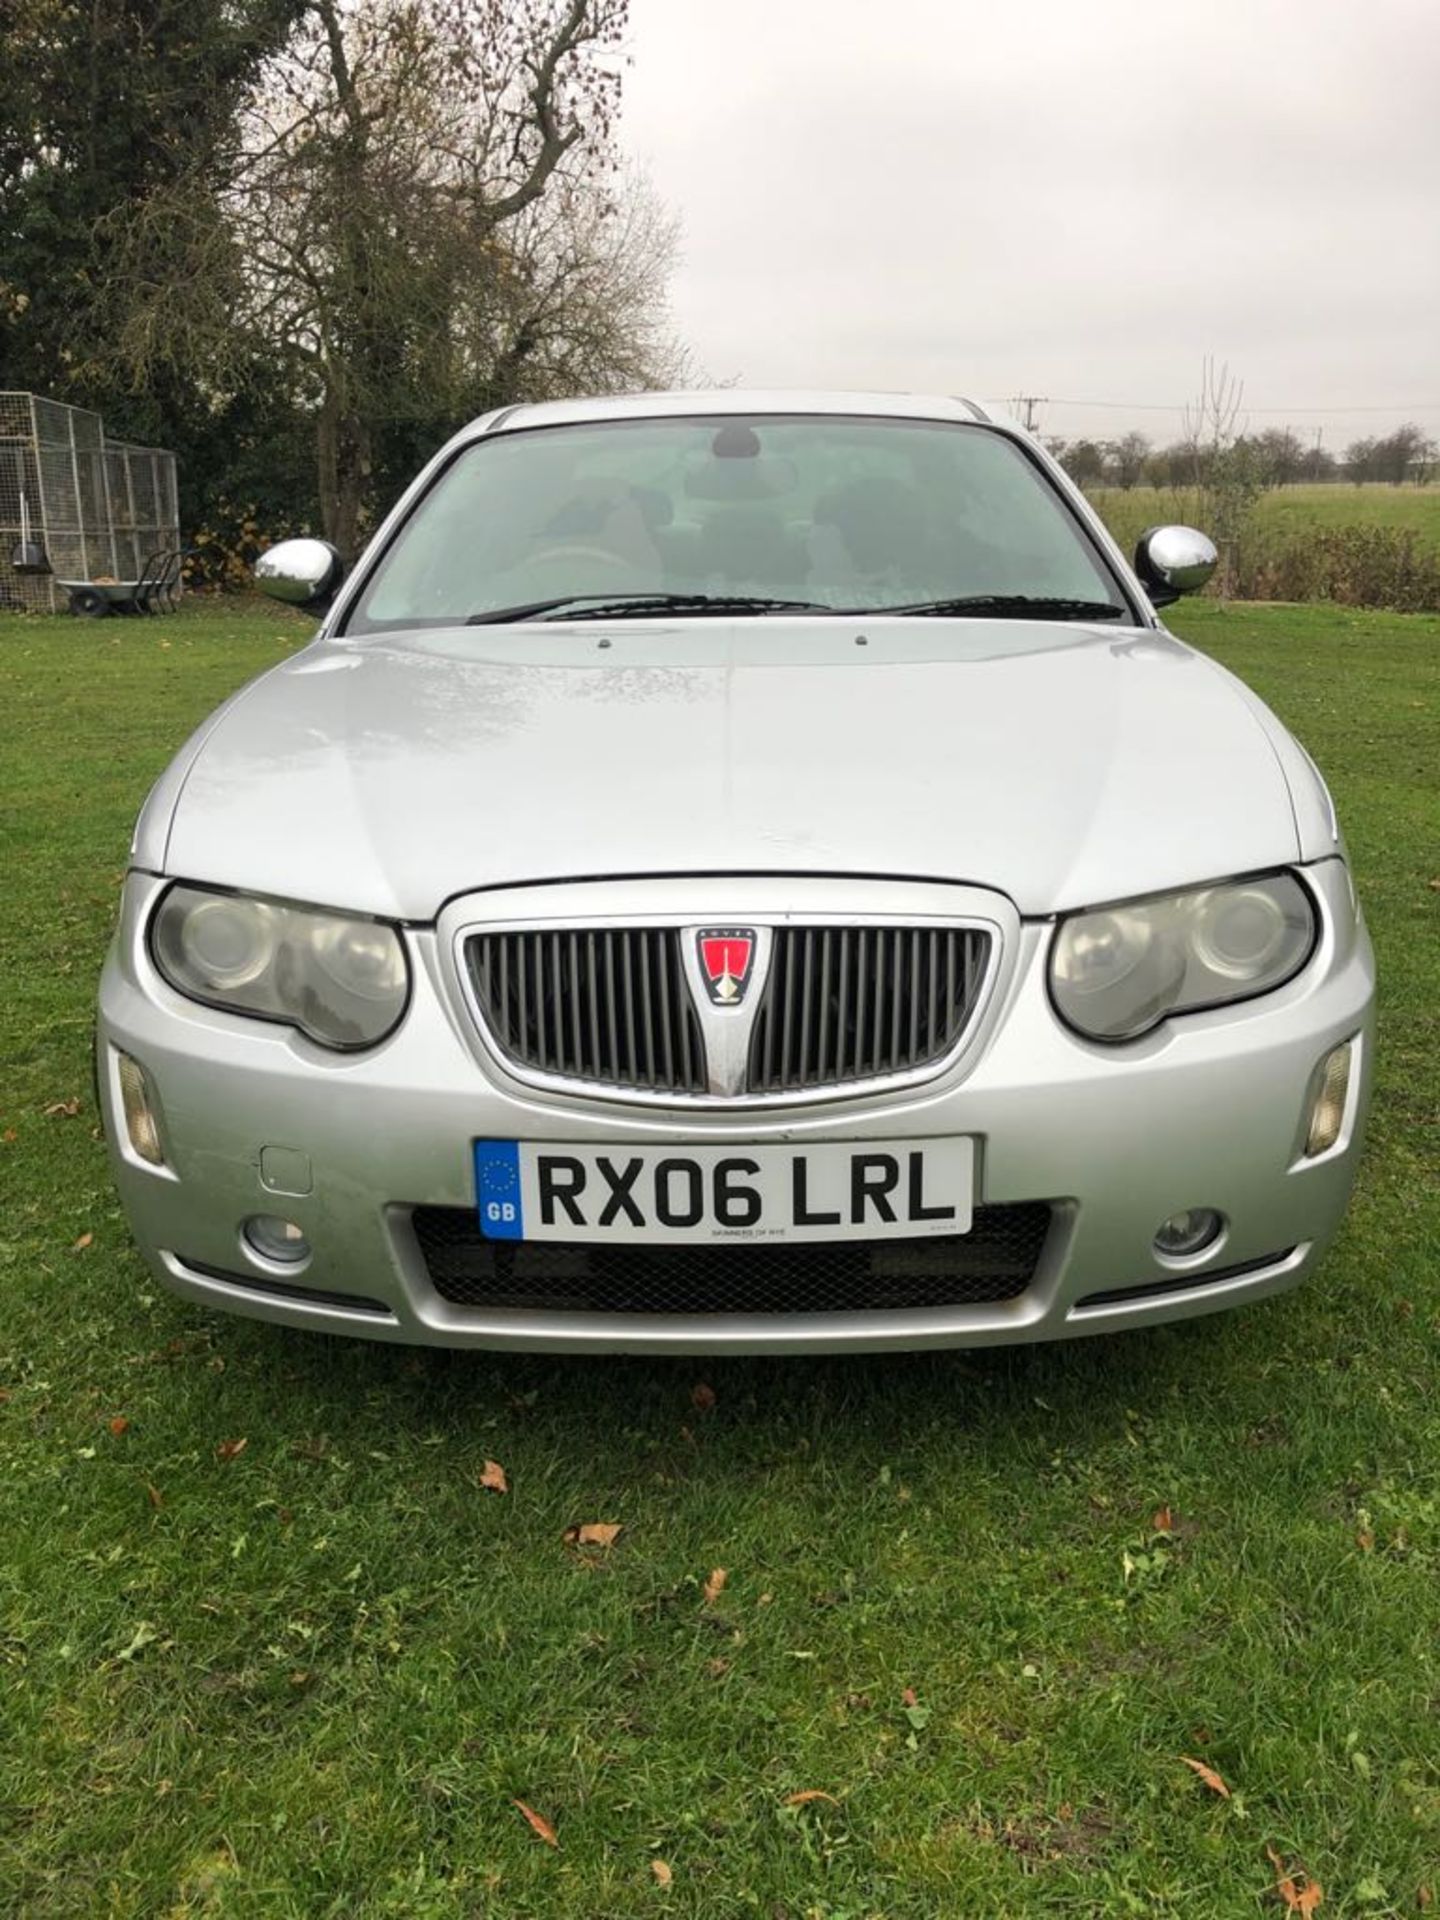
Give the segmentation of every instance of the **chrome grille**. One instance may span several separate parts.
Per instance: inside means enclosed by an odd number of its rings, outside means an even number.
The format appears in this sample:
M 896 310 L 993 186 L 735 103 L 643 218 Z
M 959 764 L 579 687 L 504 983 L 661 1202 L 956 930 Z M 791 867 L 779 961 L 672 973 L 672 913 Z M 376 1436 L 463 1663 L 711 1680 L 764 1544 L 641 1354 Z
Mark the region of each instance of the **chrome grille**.
M 498 1051 L 521 1072 L 630 1093 L 763 1100 L 852 1087 L 924 1072 L 954 1051 L 977 1009 L 990 958 L 992 934 L 983 927 L 912 925 L 770 925 L 768 970 L 756 986 L 752 1022 L 739 1030 L 739 1054 L 717 1080 L 721 1058 L 706 1059 L 712 1019 L 687 959 L 696 928 L 670 926 L 479 930 L 465 939 L 465 963 L 483 1024 Z
M 776 927 L 768 979 L 751 1038 L 747 1081 L 751 1094 L 792 1092 L 904 1074 L 941 1060 L 957 1043 L 975 1009 L 988 960 L 990 935 L 981 929 L 896 926 L 854 927 L 816 925 Z
M 466 942 L 466 958 L 480 1010 L 500 1050 L 516 1064 L 557 1076 L 624 1088 L 692 1094 L 705 1091 L 704 1049 L 697 1018 L 684 977 L 680 928 L 599 928 L 550 932 L 500 931 L 476 934 Z

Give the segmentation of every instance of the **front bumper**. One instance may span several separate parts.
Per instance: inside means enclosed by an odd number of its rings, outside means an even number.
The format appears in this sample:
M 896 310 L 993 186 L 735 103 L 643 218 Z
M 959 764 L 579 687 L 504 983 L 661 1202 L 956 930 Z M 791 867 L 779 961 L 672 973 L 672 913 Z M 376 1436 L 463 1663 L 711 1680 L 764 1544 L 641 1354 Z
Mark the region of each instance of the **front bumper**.
M 152 967 L 143 932 L 164 879 L 133 873 L 101 985 L 98 1033 L 101 1100 L 116 1181 L 136 1239 L 159 1280 L 196 1302 L 295 1326 L 419 1344 L 588 1351 L 749 1353 L 976 1345 L 1067 1337 L 1200 1314 L 1290 1288 L 1312 1270 L 1342 1220 L 1360 1151 L 1373 1055 L 1374 959 L 1339 859 L 1305 869 L 1322 909 L 1318 951 L 1298 979 L 1257 1002 L 1182 1019 L 1122 1049 L 1087 1045 L 1057 1022 L 1045 989 L 1048 924 L 1012 922 L 1004 965 L 971 1046 L 931 1085 L 784 1109 L 682 1112 L 522 1087 L 482 1047 L 450 963 L 455 907 L 435 927 L 408 930 L 415 991 L 402 1027 L 371 1054 L 328 1054 L 292 1031 L 196 1005 L 175 994 Z M 718 1313 L 589 1312 L 457 1305 L 437 1288 L 414 1226 L 415 1209 L 474 1209 L 471 1143 L 477 1137 L 634 1144 L 925 1138 L 969 1134 L 978 1141 L 979 1201 L 989 1208 L 1045 1202 L 1051 1221 L 1028 1285 L 1012 1298 L 921 1309 Z M 772 912 L 777 891 L 795 913 L 854 906 L 859 883 L 707 881 L 608 883 L 605 912 L 678 904 L 696 920 L 733 918 L 741 891 L 751 913 Z M 1334 1148 L 1312 1161 L 1301 1158 L 1317 1067 L 1344 1040 L 1356 1047 L 1343 1128 Z M 119 1052 L 142 1064 L 156 1096 L 166 1166 L 153 1168 L 132 1150 L 120 1106 Z M 1152 1248 L 1157 1226 L 1172 1214 L 1203 1205 L 1226 1217 L 1223 1239 L 1185 1264 L 1161 1262 Z M 241 1222 L 259 1212 L 294 1220 L 314 1249 L 301 1270 L 262 1261 L 241 1237 Z M 864 883 L 865 904 L 912 913 L 955 911 L 955 888 Z M 546 914 L 594 911 L 596 889 L 544 889 Z M 515 892 L 478 898 L 495 919 L 515 919 L 535 898 Z

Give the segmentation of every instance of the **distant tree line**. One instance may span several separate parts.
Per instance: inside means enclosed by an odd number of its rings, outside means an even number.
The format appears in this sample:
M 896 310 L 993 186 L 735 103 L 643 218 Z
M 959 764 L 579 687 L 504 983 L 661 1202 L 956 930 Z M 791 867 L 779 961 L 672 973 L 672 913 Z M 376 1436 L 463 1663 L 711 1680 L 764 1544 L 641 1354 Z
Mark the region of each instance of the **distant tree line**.
M 1440 470 L 1436 441 L 1409 422 L 1385 436 L 1360 439 L 1350 444 L 1339 458 L 1287 427 L 1271 428 L 1257 434 L 1241 434 L 1226 442 L 1222 455 L 1231 470 L 1243 469 L 1260 489 L 1304 482 L 1385 482 L 1393 485 L 1429 483 Z M 1220 456 L 1213 444 L 1194 436 L 1158 448 L 1138 430 L 1114 440 L 1051 440 L 1047 444 L 1079 486 L 1091 488 L 1112 487 L 1127 491 L 1139 485 L 1206 490 L 1213 482 L 1212 467 Z
M 237 578 L 266 541 L 305 522 L 351 553 L 420 459 L 469 416 L 512 401 L 674 382 L 685 363 L 668 330 L 664 292 L 675 236 L 664 213 L 619 163 L 616 135 L 628 0 L 179 0 L 8 0 L 5 87 L 0 90 L 0 383 L 100 409 L 111 432 L 178 451 L 186 532 L 203 532 L 215 572 Z

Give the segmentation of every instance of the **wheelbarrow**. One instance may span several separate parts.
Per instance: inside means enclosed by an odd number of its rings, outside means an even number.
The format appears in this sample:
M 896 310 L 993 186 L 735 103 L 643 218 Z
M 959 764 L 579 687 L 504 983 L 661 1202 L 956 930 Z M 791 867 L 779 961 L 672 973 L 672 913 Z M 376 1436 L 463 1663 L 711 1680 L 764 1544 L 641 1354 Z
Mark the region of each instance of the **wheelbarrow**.
M 73 615 L 91 618 L 104 617 L 112 613 L 133 614 L 176 611 L 183 560 L 192 548 L 159 549 L 145 558 L 137 580 L 117 580 L 101 576 L 87 580 L 57 579 L 57 583 L 68 593 L 69 610 Z

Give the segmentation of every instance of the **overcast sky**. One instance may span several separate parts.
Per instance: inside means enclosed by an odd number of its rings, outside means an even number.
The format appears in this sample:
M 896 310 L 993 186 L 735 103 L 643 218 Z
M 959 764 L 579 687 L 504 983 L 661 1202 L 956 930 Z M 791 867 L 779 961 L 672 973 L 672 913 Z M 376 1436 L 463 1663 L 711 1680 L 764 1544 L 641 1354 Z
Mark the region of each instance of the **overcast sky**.
M 1136 426 L 1162 442 L 1180 430 L 1179 406 L 1197 390 L 1203 355 L 1214 354 L 1242 378 L 1252 427 L 1288 422 L 1332 449 L 1413 418 L 1440 434 L 1440 0 L 741 0 L 632 0 L 624 136 L 683 227 L 683 255 L 672 286 L 677 327 L 711 377 L 744 383 L 918 389 L 1000 400 L 1023 392 L 1049 396 L 1038 417 L 1047 434 L 1111 436 Z

